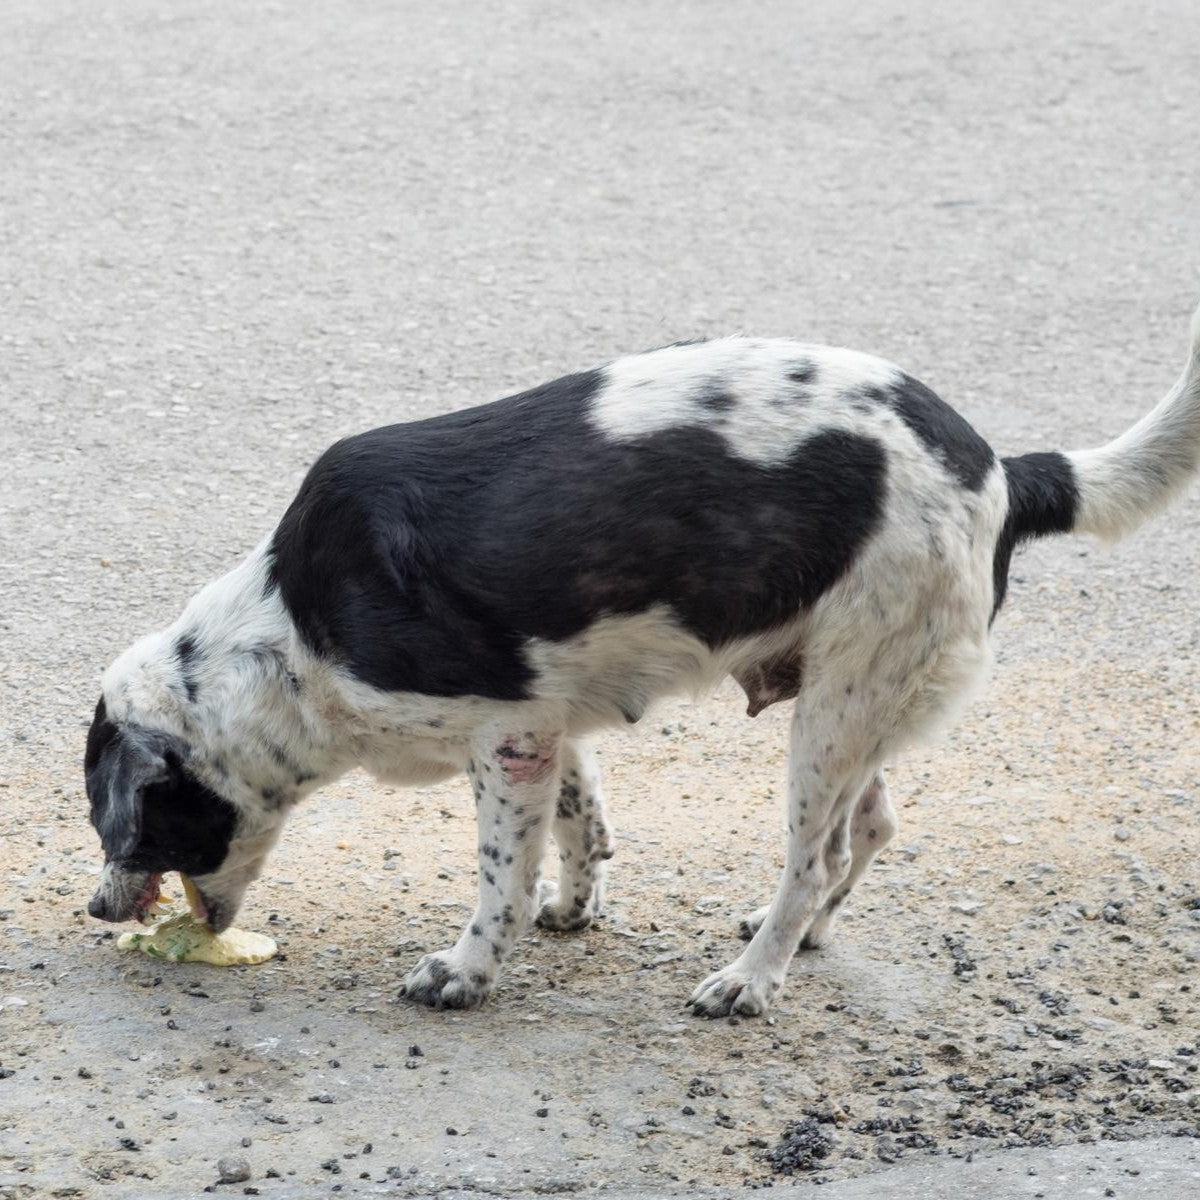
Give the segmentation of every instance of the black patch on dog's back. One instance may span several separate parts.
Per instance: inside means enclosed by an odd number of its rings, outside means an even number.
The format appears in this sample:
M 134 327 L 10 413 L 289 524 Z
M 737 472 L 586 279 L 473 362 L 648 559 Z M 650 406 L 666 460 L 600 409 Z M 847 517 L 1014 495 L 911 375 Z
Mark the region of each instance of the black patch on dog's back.
M 723 414 L 736 407 L 737 401 L 734 395 L 727 389 L 718 385 L 713 385 L 699 392 L 697 401 L 701 407 L 714 414 Z
M 769 404 L 777 410 L 786 411 L 811 401 L 819 376 L 819 371 L 815 362 L 810 359 L 797 359 L 786 371 L 785 375 L 789 386 L 781 389 L 768 400 Z
M 963 487 L 973 491 L 979 491 L 996 458 L 990 446 L 961 415 L 921 382 L 904 374 L 898 382 L 889 386 L 872 386 L 865 390 L 871 399 L 892 409 Z
M 658 604 L 669 606 L 688 630 L 711 647 L 778 625 L 813 603 L 840 577 L 881 518 L 886 470 L 885 449 L 872 439 L 832 430 L 813 435 L 777 466 L 737 458 L 714 430 L 691 424 L 618 441 L 601 433 L 587 420 L 591 399 L 605 379 L 603 371 L 570 376 L 515 397 L 438 418 L 375 430 L 337 443 L 316 462 L 274 535 L 272 573 L 295 623 L 307 641 L 374 687 L 439 695 L 475 694 L 500 699 L 524 699 L 532 676 L 522 649 L 529 639 L 566 640 L 603 615 L 640 613 Z
M 1012 553 L 1017 544 L 1026 539 L 1068 532 L 1073 528 L 1078 501 L 1078 489 L 1073 466 L 1061 452 L 1038 452 L 1002 459 L 1008 490 L 1008 512 L 995 549 L 993 564 L 994 588 L 993 621 L 1004 601 Z

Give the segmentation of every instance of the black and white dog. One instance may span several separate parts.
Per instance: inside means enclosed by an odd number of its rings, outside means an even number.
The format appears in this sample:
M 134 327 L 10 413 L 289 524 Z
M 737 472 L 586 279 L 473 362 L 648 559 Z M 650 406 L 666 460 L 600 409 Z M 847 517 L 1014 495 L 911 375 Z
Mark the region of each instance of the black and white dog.
M 1004 596 L 1011 552 L 1023 538 L 1077 530 L 1112 538 L 1131 531 L 1189 482 L 1200 463 L 1200 312 L 1196 313 L 1187 368 L 1159 406 L 1120 438 L 1099 449 L 997 459 L 985 441 L 935 394 L 891 364 L 859 353 L 780 340 L 730 339 L 665 347 L 465 412 L 371 431 L 337 443 L 316 462 L 277 529 L 234 571 L 203 589 L 168 630 L 141 639 L 108 670 L 86 749 L 87 790 L 106 861 L 90 914 L 121 922 L 142 912 L 169 869 L 192 875 L 210 923 L 226 928 L 299 800 L 358 765 L 384 780 L 423 785 L 466 771 L 478 805 L 479 904 L 455 946 L 418 961 L 403 986 L 409 998 L 435 1006 L 470 1007 L 488 996 L 501 964 L 532 919 L 548 929 L 582 929 L 598 912 L 611 845 L 598 768 L 584 738 L 599 727 L 636 722 L 658 697 L 706 688 L 731 674 L 745 690 L 751 716 L 777 701 L 794 701 L 788 776 L 786 865 L 772 903 L 747 919 L 751 942 L 736 960 L 698 985 L 690 1004 L 701 1015 L 765 1012 L 798 945 L 821 945 L 842 902 L 897 826 L 880 768 L 904 746 L 950 717 L 988 668 L 990 626 Z M 539 864 L 551 831 L 561 860 L 557 885 L 538 884 Z

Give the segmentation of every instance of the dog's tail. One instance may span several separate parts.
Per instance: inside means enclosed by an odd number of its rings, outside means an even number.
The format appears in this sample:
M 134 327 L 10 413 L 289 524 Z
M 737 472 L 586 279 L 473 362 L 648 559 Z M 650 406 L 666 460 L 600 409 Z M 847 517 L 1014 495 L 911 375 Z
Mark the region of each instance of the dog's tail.
M 1180 377 L 1156 407 L 1118 438 L 1099 448 L 1066 452 L 1036 453 L 1003 459 L 1010 499 L 1005 531 L 1009 543 L 1050 533 L 1087 532 L 1112 541 L 1130 533 L 1166 505 L 1184 488 L 1200 468 L 1200 307 L 1191 320 L 1189 357 Z

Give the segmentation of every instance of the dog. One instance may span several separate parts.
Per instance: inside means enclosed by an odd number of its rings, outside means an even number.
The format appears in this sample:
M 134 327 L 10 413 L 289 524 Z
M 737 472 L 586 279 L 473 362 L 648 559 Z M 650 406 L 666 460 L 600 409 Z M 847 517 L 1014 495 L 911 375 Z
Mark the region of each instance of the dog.
M 424 956 L 406 976 L 401 994 L 436 1008 L 478 1005 L 531 920 L 550 930 L 582 930 L 599 913 L 612 842 L 598 764 L 585 739 L 598 728 L 637 723 L 654 700 L 734 678 L 746 692 L 749 715 L 791 701 L 786 863 L 772 902 L 745 920 L 749 943 L 737 959 L 699 984 L 688 1003 L 701 1016 L 765 1013 L 797 949 L 825 944 L 840 906 L 897 827 L 882 764 L 950 719 L 987 672 L 990 629 L 1004 598 L 1011 554 L 1020 542 L 1047 534 L 1085 531 L 1110 540 L 1130 532 L 1184 488 L 1200 464 L 1200 309 L 1195 313 L 1186 369 L 1162 402 L 1125 434 L 1099 449 L 999 457 L 965 420 L 926 387 L 890 363 L 856 352 L 789 341 L 736 338 L 666 346 L 466 411 L 362 433 L 336 443 L 317 460 L 278 526 L 236 569 L 197 593 L 174 624 L 137 642 L 107 670 L 84 758 L 89 810 L 106 858 L 89 914 L 118 923 L 145 913 L 166 870 L 184 871 L 196 883 L 195 915 L 220 930 L 229 926 L 296 804 L 355 766 L 387 781 L 423 786 L 465 772 L 474 791 L 478 822 L 478 906 L 453 948 Z M 560 860 L 557 883 L 539 883 L 539 865 L 551 831 Z

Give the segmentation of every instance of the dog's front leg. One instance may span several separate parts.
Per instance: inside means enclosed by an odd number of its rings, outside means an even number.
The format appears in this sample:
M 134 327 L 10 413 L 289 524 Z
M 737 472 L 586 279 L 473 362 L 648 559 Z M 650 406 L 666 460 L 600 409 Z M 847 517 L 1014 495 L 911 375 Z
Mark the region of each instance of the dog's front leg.
M 591 748 L 580 741 L 568 739 L 564 744 L 562 758 L 563 772 L 552 833 L 559 851 L 559 875 L 557 883 L 543 881 L 539 886 L 539 909 L 536 920 L 543 928 L 562 931 L 583 929 L 602 912 L 605 869 L 613 853 L 613 838 L 606 819 L 599 768 Z
M 494 731 L 474 738 L 468 770 L 476 796 L 478 825 L 479 901 L 476 911 L 453 948 L 423 957 L 406 978 L 400 994 L 434 1007 L 467 1008 L 481 1003 L 492 990 L 501 963 L 532 921 L 539 870 L 559 789 L 561 737 L 558 733 L 527 732 L 512 734 Z

